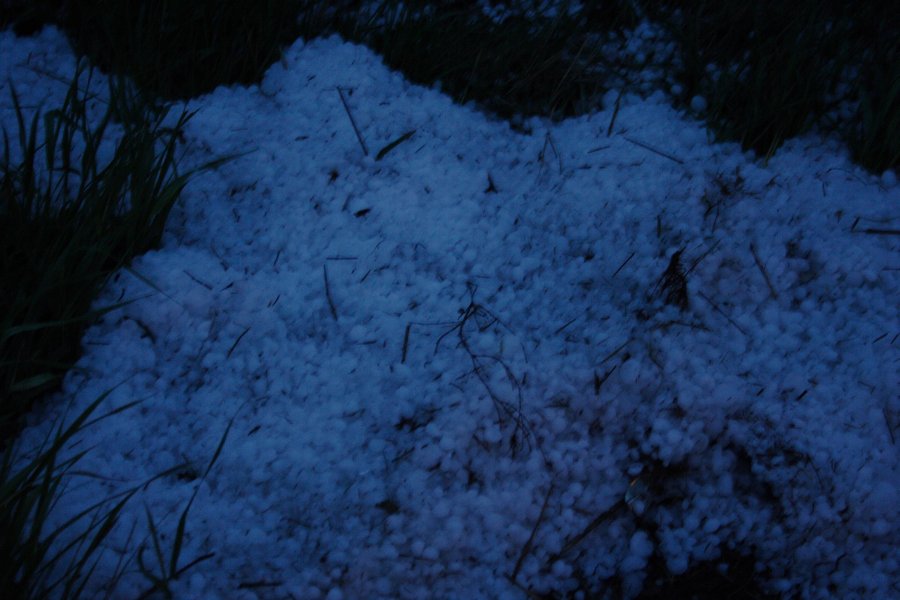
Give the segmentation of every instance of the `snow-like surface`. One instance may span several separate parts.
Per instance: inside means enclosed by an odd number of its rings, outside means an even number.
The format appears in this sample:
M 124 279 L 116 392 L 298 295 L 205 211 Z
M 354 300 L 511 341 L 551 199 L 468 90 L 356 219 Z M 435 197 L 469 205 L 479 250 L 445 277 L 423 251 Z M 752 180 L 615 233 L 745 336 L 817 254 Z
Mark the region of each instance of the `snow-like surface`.
M 623 97 L 611 131 L 615 91 L 601 112 L 555 124 L 532 119 L 528 136 L 390 72 L 370 50 L 334 39 L 295 43 L 256 88 L 224 88 L 192 101 L 185 166 L 234 152 L 245 155 L 192 181 L 170 220 L 163 249 L 141 257 L 109 285 L 97 304 L 140 297 L 87 332 L 80 367 L 21 439 L 26 448 L 41 439 L 64 409 L 75 412 L 115 385 L 105 409 L 142 399 L 141 405 L 90 427 L 77 446 L 93 448 L 80 467 L 109 479 L 74 478 L 56 518 L 187 460 L 202 474 L 231 418 L 235 420 L 221 455 L 206 480 L 172 476 L 154 482 L 131 501 L 107 548 L 96 583 L 115 569 L 132 528 L 130 568 L 114 597 L 132 597 L 146 588 L 132 552 L 146 538 L 145 505 L 171 540 L 181 511 L 196 488 L 182 561 L 215 552 L 174 584 L 179 598 L 526 598 L 523 589 L 573 591 L 581 577 L 601 590 L 618 576 L 626 596 L 640 590 L 651 556 L 660 556 L 675 574 L 730 547 L 755 554 L 779 590 L 804 597 L 885 598 L 897 595 L 898 557 L 898 272 L 897 236 L 863 233 L 867 229 L 896 229 L 900 210 L 896 178 L 874 178 L 850 162 L 843 146 L 812 136 L 789 142 L 765 165 L 734 145 L 710 144 L 703 126 L 670 108 L 661 97 Z M 29 40 L 0 33 L 2 125 L 14 128 L 5 81 L 34 78 L 32 64 L 55 65 L 65 78 L 75 64 L 57 31 Z M 661 278 L 675 252 L 681 249 L 690 300 L 686 312 L 665 304 Z M 29 107 L 60 101 L 66 86 L 44 77 L 29 80 Z M 369 151 L 365 158 L 337 90 L 340 86 Z M 376 161 L 378 150 L 413 129 L 415 134 Z

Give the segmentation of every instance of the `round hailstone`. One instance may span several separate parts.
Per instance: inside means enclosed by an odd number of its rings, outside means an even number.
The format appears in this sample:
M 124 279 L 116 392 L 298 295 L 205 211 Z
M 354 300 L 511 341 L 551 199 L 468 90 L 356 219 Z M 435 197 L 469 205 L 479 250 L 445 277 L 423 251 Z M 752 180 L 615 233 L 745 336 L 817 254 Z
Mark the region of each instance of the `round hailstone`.
M 357 324 L 350 329 L 349 335 L 350 339 L 355 342 L 362 342 L 366 334 L 366 329 L 363 325 Z
M 894 187 L 897 183 L 897 176 L 896 172 L 892 169 L 887 169 L 882 175 L 881 179 L 883 184 L 888 187 Z
M 704 97 L 698 95 L 692 98 L 690 104 L 691 110 L 695 112 L 700 113 L 706 110 L 707 106 L 707 102 Z

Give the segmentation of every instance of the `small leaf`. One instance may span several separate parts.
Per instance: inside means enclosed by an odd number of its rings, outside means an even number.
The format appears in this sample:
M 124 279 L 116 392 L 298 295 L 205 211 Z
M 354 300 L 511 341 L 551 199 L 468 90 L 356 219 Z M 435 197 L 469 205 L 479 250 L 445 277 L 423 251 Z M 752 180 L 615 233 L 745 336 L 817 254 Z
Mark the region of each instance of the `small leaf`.
M 388 144 L 379 151 L 376 156 L 375 160 L 378 161 L 380 160 L 398 145 L 411 138 L 416 132 L 416 130 L 411 130 L 401 135 L 399 138 L 398 138 Z

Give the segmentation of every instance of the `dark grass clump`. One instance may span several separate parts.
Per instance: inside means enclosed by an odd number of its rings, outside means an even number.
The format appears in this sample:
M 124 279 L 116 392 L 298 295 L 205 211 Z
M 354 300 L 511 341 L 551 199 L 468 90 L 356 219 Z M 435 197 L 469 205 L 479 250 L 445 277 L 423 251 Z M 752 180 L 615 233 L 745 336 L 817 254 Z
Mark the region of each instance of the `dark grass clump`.
M 564 9 L 551 16 L 539 13 L 513 13 L 500 20 L 494 20 L 485 15 L 470 2 L 414 2 L 384 2 L 369 17 L 336 23 L 336 29 L 347 38 L 367 44 L 380 54 L 391 68 L 401 71 L 413 82 L 428 85 L 439 82 L 442 89 L 460 103 L 474 101 L 487 110 L 503 118 L 525 115 L 570 116 L 597 106 L 612 68 L 600 52 L 597 40 L 588 36 L 591 29 L 621 27 L 628 16 L 617 2 L 597 3 L 588 14 L 569 15 Z
M 28 36 L 36 33 L 47 24 L 55 22 L 64 0 L 0 0 L 0 30 L 10 27 L 18 36 Z
M 769 156 L 787 139 L 809 129 L 815 116 L 824 112 L 827 92 L 836 86 L 846 59 L 837 61 L 837 39 L 827 31 L 828 18 L 819 2 L 796 3 L 768 2 L 701 2 L 683 3 L 683 13 L 670 21 L 671 30 L 680 43 L 682 63 L 676 74 L 685 87 L 682 101 L 687 102 L 697 94 L 708 101 L 707 119 L 720 137 L 734 140 L 764 156 Z
M 208 92 L 219 85 L 236 83 L 247 84 L 258 82 L 267 68 L 280 57 L 281 47 L 297 38 L 297 19 L 299 2 L 295 0 L 231 0 L 224 2 L 169 0 L 154 0 L 146 2 L 94 1 L 66 2 L 58 18 L 77 51 L 89 57 L 93 64 L 107 71 L 128 75 L 145 91 L 166 99 L 184 99 Z
M 125 489 L 80 508 L 60 523 L 51 518 L 72 480 L 103 477 L 77 468 L 89 450 L 75 451 L 77 436 L 100 421 L 113 417 L 138 405 L 137 401 L 124 404 L 99 416 L 94 414 L 113 390 L 107 390 L 68 423 L 60 421 L 39 449 L 27 455 L 21 454 L 14 444 L 0 451 L 0 560 L 0 585 L 6 600 L 41 600 L 47 598 L 75 599 L 84 597 L 104 552 L 103 543 L 120 523 L 123 510 L 132 499 L 154 481 L 191 470 L 202 480 L 208 476 L 221 454 L 234 421 L 234 416 L 229 422 L 211 459 L 201 475 L 199 467 L 190 462 L 175 465 Z M 135 549 L 130 534 L 127 543 L 135 553 L 139 568 L 149 587 L 140 597 L 158 597 L 173 598 L 172 583 L 198 564 L 213 557 L 215 553 L 206 553 L 185 561 L 182 555 L 189 512 L 201 487 L 197 486 L 181 513 L 174 531 L 162 533 L 150 510 L 146 508 L 148 536 Z M 104 585 L 109 597 L 117 597 L 116 589 L 131 560 L 120 560 Z M 153 554 L 153 559 L 144 560 L 144 554 Z
M 257 83 L 268 67 L 280 57 L 282 48 L 300 36 L 301 26 L 297 16 L 305 5 L 303 24 L 325 34 L 336 17 L 335 3 L 310 2 L 305 0 L 241 0 L 217 1 L 153 0 L 138 2 L 123 2 L 112 0 L 0 0 L 3 9 L 0 13 L 0 29 L 10 27 L 19 35 L 32 35 L 47 25 L 56 25 L 65 32 L 77 53 L 105 72 L 128 76 L 148 95 L 167 100 L 180 100 L 206 93 L 220 85 Z
M 643 17 L 663 23 L 678 46 L 674 63 L 668 66 L 683 89 L 675 101 L 686 107 L 695 95 L 708 101 L 702 115 L 720 139 L 735 140 L 764 157 L 770 157 L 784 141 L 821 125 L 845 138 L 856 161 L 877 174 L 900 165 L 900 39 L 896 36 L 900 21 L 888 3 L 817 2 L 810 0 L 788 3 L 766 0 L 755 3 L 701 0 L 668 0 L 663 3 L 606 1 L 586 4 L 571 14 L 563 1 L 554 15 L 526 3 L 490 2 L 511 10 L 498 22 L 483 15 L 476 2 L 461 0 L 414 0 L 404 3 L 388 0 L 374 4 L 346 1 L 338 11 L 317 10 L 317 2 L 304 2 L 301 32 L 308 38 L 336 31 L 348 39 L 369 45 L 383 56 L 387 64 L 419 84 L 437 83 L 459 103 L 471 101 L 503 118 L 533 115 L 564 117 L 595 110 L 606 87 L 621 84 L 638 65 L 621 65 L 601 51 L 600 43 L 618 40 Z
M 169 211 L 194 172 L 179 174 L 176 168 L 176 149 L 181 130 L 191 115 L 184 113 L 170 125 L 163 125 L 168 109 L 145 101 L 124 81 L 110 80 L 110 99 L 99 122 L 89 118 L 88 105 L 96 101 L 87 90 L 90 77 L 79 71 L 71 83 L 64 103 L 55 110 L 37 111 L 27 120 L 14 88 L 11 95 L 18 120 L 18 132 L 3 131 L 3 155 L 0 164 L 0 447 L 15 431 L 16 422 L 38 396 L 55 388 L 80 355 L 80 336 L 94 318 L 115 306 L 92 310 L 92 302 L 110 274 L 159 244 Z M 102 159 L 104 140 L 114 122 L 121 131 L 110 160 Z
M 648 575 L 641 593 L 636 597 L 640 600 L 667 600 L 675 598 L 689 600 L 719 600 L 725 598 L 736 600 L 776 600 L 779 596 L 766 592 L 761 584 L 762 574 L 757 570 L 755 557 L 751 554 L 742 554 L 735 550 L 725 550 L 718 559 L 700 562 L 692 566 L 685 572 L 677 575 L 671 574 L 659 560 L 651 561 L 651 571 Z
M 810 130 L 814 125 L 826 125 L 845 136 L 857 161 L 875 172 L 897 167 L 900 154 L 900 79 L 897 28 L 900 22 L 886 3 L 817 2 L 810 0 L 788 3 L 771 0 L 749 3 L 730 0 L 713 2 L 708 0 L 672 1 L 648 5 L 650 15 L 664 23 L 679 45 L 679 64 L 675 65 L 676 77 L 684 89 L 677 101 L 686 105 L 697 94 L 708 101 L 705 118 L 720 139 L 734 140 L 768 158 L 785 140 Z M 852 107 L 852 115 L 829 120 L 844 104 Z
M 19 467 L 15 464 L 19 459 L 10 447 L 4 450 L 0 459 L 0 523 L 3 533 L 0 543 L 0 580 L 5 598 L 20 600 L 49 597 L 52 592 L 63 598 L 74 598 L 79 596 L 89 576 L 94 551 L 116 521 L 122 506 L 110 505 L 105 511 L 102 503 L 89 509 L 68 523 L 53 531 L 47 531 L 48 516 L 63 487 L 66 477 L 76 467 L 82 455 L 77 454 L 64 460 L 60 455 L 76 433 L 80 431 L 103 398 L 101 397 L 65 428 L 59 427 L 54 435 L 32 460 Z M 66 531 L 82 522 L 88 522 L 81 534 L 76 536 L 73 545 L 83 545 L 88 548 L 81 556 L 69 561 L 62 574 L 57 571 L 67 558 L 55 548 L 50 549 L 55 540 Z
M 137 403 L 131 403 L 89 420 L 110 392 L 105 392 L 67 425 L 61 423 L 30 460 L 23 460 L 14 447 L 8 447 L 0 452 L 0 550 L 0 582 L 4 598 L 11 600 L 37 600 L 52 597 L 65 599 L 82 597 L 99 559 L 101 545 L 117 523 L 124 505 L 142 488 L 154 479 L 169 474 L 165 472 L 148 481 L 83 508 L 72 517 L 60 524 L 50 525 L 50 514 L 58 503 L 69 480 L 77 476 L 92 477 L 90 473 L 78 471 L 77 467 L 86 452 L 72 452 L 73 439 L 83 430 L 98 422 L 133 407 Z M 113 585 L 121 576 L 121 570 L 113 574 Z
M 848 100 L 855 105 L 855 116 L 849 122 L 839 124 L 855 160 L 872 171 L 879 172 L 888 169 L 900 169 L 900 33 L 900 18 L 895 11 L 890 14 L 878 13 L 877 8 L 863 3 L 864 17 L 854 23 L 851 32 L 854 43 L 854 52 L 861 57 L 861 65 L 851 87 Z

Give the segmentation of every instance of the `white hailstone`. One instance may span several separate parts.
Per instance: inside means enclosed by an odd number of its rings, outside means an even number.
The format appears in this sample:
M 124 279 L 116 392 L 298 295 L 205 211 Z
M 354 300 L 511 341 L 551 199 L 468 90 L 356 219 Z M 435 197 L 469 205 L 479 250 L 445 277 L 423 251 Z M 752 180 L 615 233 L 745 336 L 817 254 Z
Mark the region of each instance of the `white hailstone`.
M 456 438 L 452 435 L 448 433 L 442 435 L 438 444 L 441 449 L 445 451 L 449 452 L 456 449 L 458 444 Z
M 451 511 L 449 503 L 445 500 L 440 500 L 434 507 L 433 512 L 434 516 L 440 519 L 444 519 L 449 515 Z
M 705 111 L 707 107 L 707 101 L 703 97 L 698 95 L 692 98 L 690 104 L 691 110 L 699 113 Z
M 484 427 L 482 436 L 485 442 L 493 444 L 502 441 L 502 433 L 495 423 L 489 421 Z
M 720 526 L 719 520 L 713 517 L 709 517 L 704 523 L 703 530 L 707 533 L 712 533 L 718 530 Z
M 572 572 L 572 568 L 565 562 L 561 560 L 555 561 L 552 566 L 552 571 L 555 576 L 560 578 L 564 578 L 569 576 Z
M 629 543 L 629 548 L 632 554 L 644 558 L 648 557 L 653 551 L 653 545 L 648 536 L 644 531 L 638 530 L 633 535 Z
M 205 589 L 206 585 L 206 580 L 202 574 L 198 573 L 194 573 L 190 578 L 189 582 L 189 586 L 192 591 L 198 593 Z
M 885 536 L 891 532 L 892 528 L 890 524 L 883 519 L 877 519 L 872 525 L 871 529 L 871 533 L 875 536 L 880 537 Z
M 624 382 L 632 383 L 636 381 L 640 370 L 637 360 L 629 360 L 622 365 L 619 369 L 620 375 Z
M 362 325 L 358 324 L 351 328 L 349 335 L 350 339 L 356 342 L 362 341 L 366 334 L 366 328 Z

